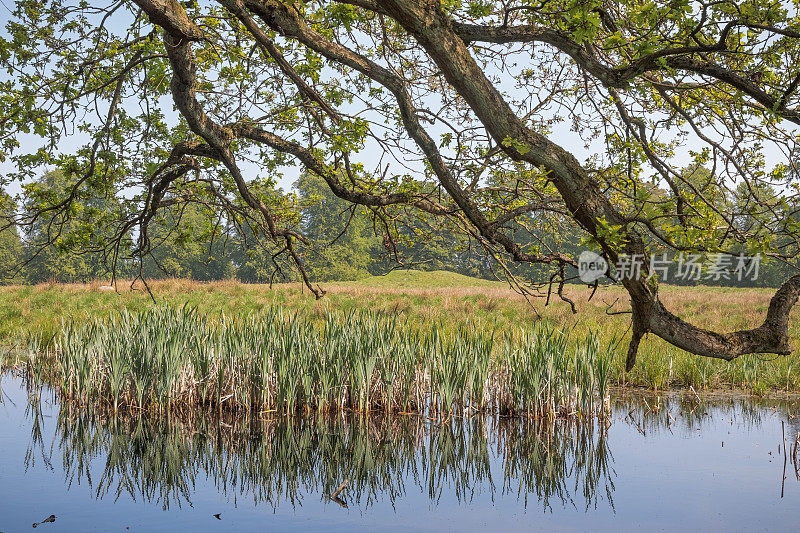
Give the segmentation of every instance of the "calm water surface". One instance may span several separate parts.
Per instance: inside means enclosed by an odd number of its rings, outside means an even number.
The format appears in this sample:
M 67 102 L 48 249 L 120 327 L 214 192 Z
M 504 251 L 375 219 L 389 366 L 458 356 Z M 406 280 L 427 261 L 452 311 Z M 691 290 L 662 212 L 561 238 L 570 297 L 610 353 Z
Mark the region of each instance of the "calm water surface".
M 19 378 L 6 373 L 0 383 L 0 532 L 31 531 L 31 525 L 53 514 L 57 521 L 39 525 L 36 531 L 534 531 L 686 531 L 800 531 L 800 479 L 791 457 L 783 457 L 782 421 L 787 444 L 800 432 L 800 402 L 776 400 L 708 399 L 701 403 L 684 396 L 621 396 L 614 399 L 614 415 L 609 425 L 541 425 L 501 419 L 457 419 L 445 424 L 417 417 L 266 420 L 244 424 L 188 416 L 156 421 L 139 418 L 111 419 L 71 406 L 61 406 L 49 391 L 30 392 Z M 327 498 L 345 478 L 351 481 L 337 502 Z

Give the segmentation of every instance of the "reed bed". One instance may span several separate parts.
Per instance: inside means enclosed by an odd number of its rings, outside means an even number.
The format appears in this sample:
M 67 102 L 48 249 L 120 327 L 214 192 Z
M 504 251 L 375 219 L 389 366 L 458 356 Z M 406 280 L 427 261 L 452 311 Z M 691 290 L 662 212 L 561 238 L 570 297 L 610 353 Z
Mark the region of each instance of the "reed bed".
M 65 398 L 84 404 L 102 402 L 117 410 L 167 411 L 200 407 L 238 412 L 263 418 L 304 413 L 350 411 L 424 414 L 439 418 L 486 413 L 537 418 L 552 418 L 602 415 L 607 411 L 609 373 L 612 357 L 611 345 L 603 347 L 595 333 L 580 339 L 569 339 L 569 334 L 541 322 L 522 332 L 500 334 L 472 325 L 449 331 L 441 322 L 418 328 L 399 318 L 370 312 L 330 313 L 322 322 L 276 307 L 239 317 L 203 315 L 188 307 L 156 307 L 140 313 L 122 312 L 108 318 L 92 318 L 83 322 L 64 321 L 50 348 L 27 360 L 31 376 L 57 385 Z

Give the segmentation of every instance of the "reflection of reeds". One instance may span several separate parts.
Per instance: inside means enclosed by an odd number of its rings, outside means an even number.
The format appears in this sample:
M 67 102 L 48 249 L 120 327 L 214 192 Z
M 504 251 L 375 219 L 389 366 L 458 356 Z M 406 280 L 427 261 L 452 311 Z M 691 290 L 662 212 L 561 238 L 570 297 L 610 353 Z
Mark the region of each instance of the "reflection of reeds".
M 577 424 L 531 425 L 527 423 L 506 423 L 499 426 L 505 456 L 504 491 L 514 491 L 517 486 L 527 505 L 528 494 L 534 494 L 543 507 L 548 508 L 554 498 L 560 503 L 573 500 L 573 496 L 583 495 L 587 507 L 597 504 L 597 497 L 605 497 L 613 507 L 613 459 L 608 448 L 605 431 L 590 424 Z
M 45 368 L 43 361 L 54 361 L 48 378 L 59 385 L 64 396 L 83 403 L 100 402 L 118 409 L 143 409 L 162 412 L 199 406 L 265 417 L 314 410 L 320 412 L 344 411 L 426 412 L 446 419 L 456 414 L 490 412 L 534 417 L 591 416 L 604 411 L 602 398 L 607 398 L 611 345 L 604 350 L 592 333 L 584 341 L 568 342 L 566 333 L 542 323 L 506 341 L 504 350 L 494 350 L 494 335 L 481 330 L 461 328 L 452 333 L 442 324 L 433 324 L 421 331 L 393 316 L 371 313 L 330 314 L 322 324 L 275 308 L 242 317 L 207 318 L 188 308 L 161 307 L 137 314 L 124 312 L 109 319 L 94 318 L 81 325 L 65 321 L 50 353 L 33 359 L 36 368 Z
M 111 404 L 88 410 L 68 401 L 61 404 L 53 443 L 45 443 L 39 390 L 32 386 L 28 411 L 33 433 L 25 465 L 42 460 L 52 469 L 50 453 L 60 451 L 67 483 L 88 483 L 98 498 L 126 496 L 168 506 L 189 503 L 199 481 L 209 480 L 224 497 L 238 498 L 243 495 L 273 506 L 298 503 L 311 494 L 324 500 L 346 479 L 350 481 L 343 496 L 349 504 L 362 508 L 384 499 L 393 503 L 416 489 L 435 501 L 449 494 L 464 502 L 481 497 L 516 496 L 525 506 L 541 504 L 545 509 L 558 504 L 596 506 L 604 499 L 613 506 L 615 471 L 607 433 L 608 421 L 546 420 L 490 416 L 452 417 L 435 421 L 423 416 L 400 416 L 381 413 L 277 417 L 267 420 L 211 410 L 178 410 L 158 415 L 147 413 L 114 413 Z M 740 427 L 760 426 L 764 412 L 776 412 L 787 415 L 785 451 L 788 475 L 794 470 L 800 480 L 800 435 L 796 401 L 778 399 L 755 402 L 725 397 L 699 402 L 694 396 L 675 394 L 655 397 L 641 392 L 614 398 L 614 413 L 639 428 L 648 438 L 661 431 L 690 434 L 717 418 L 724 425 L 735 418 Z
M 98 498 L 126 495 L 167 507 L 190 502 L 198 480 L 211 479 L 216 489 L 228 498 L 246 494 L 276 507 L 282 503 L 296 505 L 307 495 L 319 495 L 323 500 L 346 479 L 350 480 L 344 495 L 350 504 L 365 508 L 383 498 L 393 503 L 414 488 L 436 501 L 444 494 L 452 494 L 460 501 L 470 501 L 480 494 L 494 498 L 497 493 L 494 477 L 502 482 L 502 494 L 516 495 L 526 502 L 532 493 L 547 507 L 553 502 L 574 503 L 575 498 L 584 497 L 587 505 L 595 505 L 598 492 L 610 500 L 613 489 L 611 462 L 602 424 L 572 424 L 514 420 L 488 417 L 454 418 L 439 424 L 422 417 L 393 415 L 284 417 L 267 422 L 210 412 L 171 414 L 153 417 L 113 413 L 109 410 L 85 410 L 68 401 L 62 405 L 58 418 L 54 449 L 60 449 L 67 483 L 88 483 Z M 52 448 L 42 442 L 42 432 L 35 432 L 27 461 L 35 460 L 34 449 Z

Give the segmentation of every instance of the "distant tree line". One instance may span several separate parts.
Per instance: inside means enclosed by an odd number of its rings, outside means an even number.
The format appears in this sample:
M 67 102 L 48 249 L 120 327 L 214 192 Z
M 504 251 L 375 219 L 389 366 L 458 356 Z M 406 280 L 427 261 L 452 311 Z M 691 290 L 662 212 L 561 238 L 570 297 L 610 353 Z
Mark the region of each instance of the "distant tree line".
M 114 200 L 120 192 L 111 191 L 101 196 L 87 194 L 64 220 L 43 215 L 37 218 L 25 235 L 14 224 L 0 226 L 0 283 L 84 282 L 109 278 L 115 268 L 118 279 L 141 275 L 144 279 L 189 278 L 200 281 L 232 279 L 256 283 L 295 281 L 299 274 L 273 257 L 274 251 L 246 222 L 220 218 L 216 211 L 201 204 L 186 204 L 161 210 L 148 226 L 149 252 L 142 261 L 135 263 L 125 256 L 112 257 L 106 238 L 115 226 L 122 204 Z M 407 220 L 377 221 L 365 207 L 354 207 L 335 197 L 318 177 L 305 172 L 295 184 L 296 201 L 301 207 L 299 225 L 315 244 L 302 250 L 310 278 L 316 282 L 354 280 L 404 267 L 423 270 L 449 270 L 471 276 L 487 278 L 496 277 L 491 262 L 454 228 L 443 227 L 441 221 Z M 61 171 L 46 173 L 38 182 L 26 186 L 21 204 L 17 206 L 9 195 L 2 193 L 0 207 L 6 215 L 18 210 L 18 217 L 27 217 L 48 202 L 53 203 L 70 187 L 70 178 Z M 123 247 L 133 248 L 137 240 L 133 230 Z
M 114 269 L 118 278 L 142 277 L 146 279 L 188 278 L 200 281 L 235 279 L 251 283 L 299 281 L 297 272 L 274 257 L 274 251 L 247 221 L 219 217 L 219 210 L 197 203 L 183 203 L 160 210 L 148 226 L 149 253 L 141 261 L 133 262 L 128 253 L 113 257 L 106 239 L 115 234 L 115 223 L 124 216 L 119 190 L 95 191 L 74 202 L 69 214 L 44 215 L 40 206 L 54 203 L 71 188 L 70 176 L 60 171 L 52 171 L 25 187 L 20 205 L 0 190 L 0 215 L 14 213 L 22 217 L 37 215 L 25 235 L 13 224 L 0 225 L 0 283 L 84 282 L 110 278 Z M 505 263 L 480 248 L 480 239 L 463 231 L 449 220 L 401 215 L 389 220 L 370 211 L 368 207 L 355 205 L 337 198 L 319 176 L 306 172 L 294 184 L 300 229 L 314 244 L 300 251 L 312 282 L 348 281 L 387 273 L 394 269 L 447 270 L 474 277 L 493 279 L 511 275 L 527 282 L 544 283 L 562 277 L 555 266 L 523 263 Z M 577 257 L 593 243 L 581 241 L 573 225 L 561 218 L 528 216 L 515 220 L 510 227 L 520 245 L 541 250 L 556 250 Z M 708 276 L 709 257 L 701 274 L 686 280 L 677 277 L 679 254 L 672 251 L 666 256 L 670 261 L 668 284 L 778 287 L 791 271 L 789 264 L 762 257 L 756 279 Z M 704 168 L 683 170 L 699 187 L 709 173 Z M 564 275 L 568 283 L 581 283 L 576 268 L 568 266 Z M 127 253 L 136 245 L 136 236 L 133 230 L 121 246 Z M 743 215 L 738 222 L 744 227 L 758 222 Z M 763 190 L 765 200 L 778 200 L 775 192 Z M 651 242 L 653 253 L 659 253 L 659 243 Z M 719 190 L 720 202 L 732 201 Z M 653 186 L 652 195 L 664 194 Z M 786 209 L 794 216 L 796 209 Z

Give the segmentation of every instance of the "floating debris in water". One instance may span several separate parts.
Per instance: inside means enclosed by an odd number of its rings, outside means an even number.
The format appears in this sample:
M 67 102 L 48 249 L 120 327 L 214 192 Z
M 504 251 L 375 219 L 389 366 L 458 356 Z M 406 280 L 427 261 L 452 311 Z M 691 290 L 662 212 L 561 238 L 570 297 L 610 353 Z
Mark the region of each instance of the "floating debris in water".
M 46 523 L 51 523 L 55 522 L 56 518 L 56 516 L 51 514 L 51 515 L 40 522 L 36 523 L 36 522 L 32 524 L 32 527 L 35 528 L 40 525 Z

